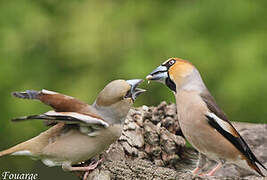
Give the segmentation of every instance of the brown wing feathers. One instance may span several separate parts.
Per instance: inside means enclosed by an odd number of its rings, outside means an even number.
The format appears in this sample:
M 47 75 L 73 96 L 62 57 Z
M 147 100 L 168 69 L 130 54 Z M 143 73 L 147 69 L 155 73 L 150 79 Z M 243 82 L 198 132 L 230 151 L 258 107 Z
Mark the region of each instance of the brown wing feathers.
M 227 117 L 223 111 L 219 108 L 215 101 L 215 100 L 212 95 L 208 92 L 200 94 L 201 97 L 206 104 L 209 110 L 217 116 L 223 120 L 228 121 Z
M 45 90 L 39 91 L 31 90 L 27 90 L 24 92 L 13 92 L 12 95 L 19 98 L 28 99 L 37 99 L 44 103 L 45 104 L 51 106 L 55 111 L 62 112 L 80 112 L 80 111 L 88 106 L 87 104 L 80 101 L 72 97 L 68 96 L 62 94 L 49 91 Z

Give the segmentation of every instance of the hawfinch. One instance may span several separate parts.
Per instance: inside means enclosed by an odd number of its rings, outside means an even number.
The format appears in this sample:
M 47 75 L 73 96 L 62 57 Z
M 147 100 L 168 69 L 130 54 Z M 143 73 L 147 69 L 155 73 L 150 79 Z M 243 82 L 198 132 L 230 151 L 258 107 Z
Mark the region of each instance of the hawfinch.
M 15 121 L 35 119 L 39 119 L 58 123 L 49 129 L 43 132 L 39 135 L 29 140 L 1 152 L 0 151 L 0 156 L 11 155 L 25 155 L 40 159 L 46 166 L 62 166 L 63 170 L 68 171 L 85 171 L 84 180 L 87 176 L 89 171 L 97 167 L 99 161 L 86 167 L 72 167 L 72 166 L 89 159 L 97 155 L 106 149 L 120 137 L 122 129 L 122 126 L 133 103 L 139 95 L 146 91 L 136 87 L 144 80 L 134 79 L 132 80 L 116 80 L 109 83 L 98 95 L 95 101 L 92 105 L 89 105 L 69 96 L 50 91 L 44 90 L 40 91 L 28 90 L 25 92 L 14 92 L 13 95 L 19 98 L 28 99 L 35 99 L 39 100 L 45 104 L 50 106 L 54 109 L 43 114 L 27 116 L 13 119 Z
M 260 165 L 265 169 L 264 165 L 254 155 L 245 141 L 233 126 L 224 113 L 219 107 L 205 85 L 197 69 L 190 62 L 177 58 L 170 58 L 152 72 L 146 77 L 147 80 L 160 82 L 168 86 L 174 93 L 176 98 L 179 123 L 182 131 L 186 139 L 190 142 L 193 147 L 199 151 L 199 160 L 196 168 L 193 172 L 195 175 L 205 165 L 205 157 L 217 161 L 218 165 L 205 175 L 212 176 L 216 170 L 218 170 L 225 162 L 232 163 L 247 169 L 253 169 L 262 176 L 264 176 L 256 163 Z

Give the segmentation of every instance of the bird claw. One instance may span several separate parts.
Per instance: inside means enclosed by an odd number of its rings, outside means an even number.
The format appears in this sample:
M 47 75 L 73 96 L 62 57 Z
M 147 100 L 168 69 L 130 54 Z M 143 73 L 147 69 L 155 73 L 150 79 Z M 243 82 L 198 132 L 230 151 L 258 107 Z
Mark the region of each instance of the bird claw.
M 102 158 L 95 162 L 94 161 L 92 162 L 86 167 L 87 171 L 84 173 L 83 180 L 87 180 L 87 179 L 89 175 L 90 171 L 94 170 L 103 160 L 103 156 Z
M 205 177 L 209 177 L 213 175 L 214 173 L 213 174 L 207 173 L 201 173 L 199 174 L 198 175 L 198 176 Z
M 200 169 L 201 168 L 197 167 L 191 172 L 196 175 L 197 173 L 198 175 L 198 173 Z
M 220 163 L 216 165 L 211 171 L 207 173 L 202 173 L 198 175 L 200 176 L 205 176 L 209 177 L 214 175 L 216 171 L 222 167 L 222 163 Z
M 83 180 L 87 180 L 87 178 L 89 174 L 90 171 L 87 171 L 84 173 Z

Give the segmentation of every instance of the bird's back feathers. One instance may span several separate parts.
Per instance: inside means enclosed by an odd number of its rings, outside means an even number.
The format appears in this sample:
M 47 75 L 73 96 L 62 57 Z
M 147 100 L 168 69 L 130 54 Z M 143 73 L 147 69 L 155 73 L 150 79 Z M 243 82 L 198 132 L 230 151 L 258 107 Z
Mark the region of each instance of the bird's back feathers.
M 201 93 L 200 95 L 202 99 L 206 104 L 209 110 L 221 119 L 227 121 L 228 121 L 228 119 L 226 115 L 219 107 L 216 102 L 214 98 L 206 88 L 206 91 Z

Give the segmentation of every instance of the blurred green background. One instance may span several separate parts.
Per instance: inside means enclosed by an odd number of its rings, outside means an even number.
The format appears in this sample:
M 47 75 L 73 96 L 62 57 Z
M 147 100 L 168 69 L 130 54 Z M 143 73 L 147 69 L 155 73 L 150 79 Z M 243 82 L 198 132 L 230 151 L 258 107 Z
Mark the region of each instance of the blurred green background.
M 0 150 L 4 149 L 35 136 L 45 129 L 41 121 L 31 122 L 11 123 L 10 118 L 18 116 L 41 113 L 51 109 L 37 102 L 17 99 L 9 95 L 13 91 L 31 89 L 39 90 L 43 88 L 64 93 L 78 98 L 91 104 L 98 93 L 110 80 L 119 79 L 143 78 L 162 62 L 168 58 L 175 56 L 190 60 L 199 69 L 205 82 L 219 104 L 232 120 L 239 121 L 261 123 L 266 123 L 267 115 L 267 32 L 266 13 L 267 1 L 261 0 L 220 1 L 208 0 L 204 1 L 188 0 L 173 1 L 159 0 L 134 1 L 120 0 L 116 1 L 52 0 L 14 0 L 0 2 L 0 117 Z M 38 161 L 34 161 L 24 157 L 5 157 L 0 159 L 0 173 L 6 170 L 13 172 L 30 173 L 39 173 L 40 179 L 76 179 L 73 175 L 64 172 L 59 168 L 48 168 Z M 135 106 L 145 105 L 156 105 L 164 100 L 171 102 L 175 101 L 171 92 L 163 85 L 157 83 L 143 84 L 149 91 L 138 99 Z

